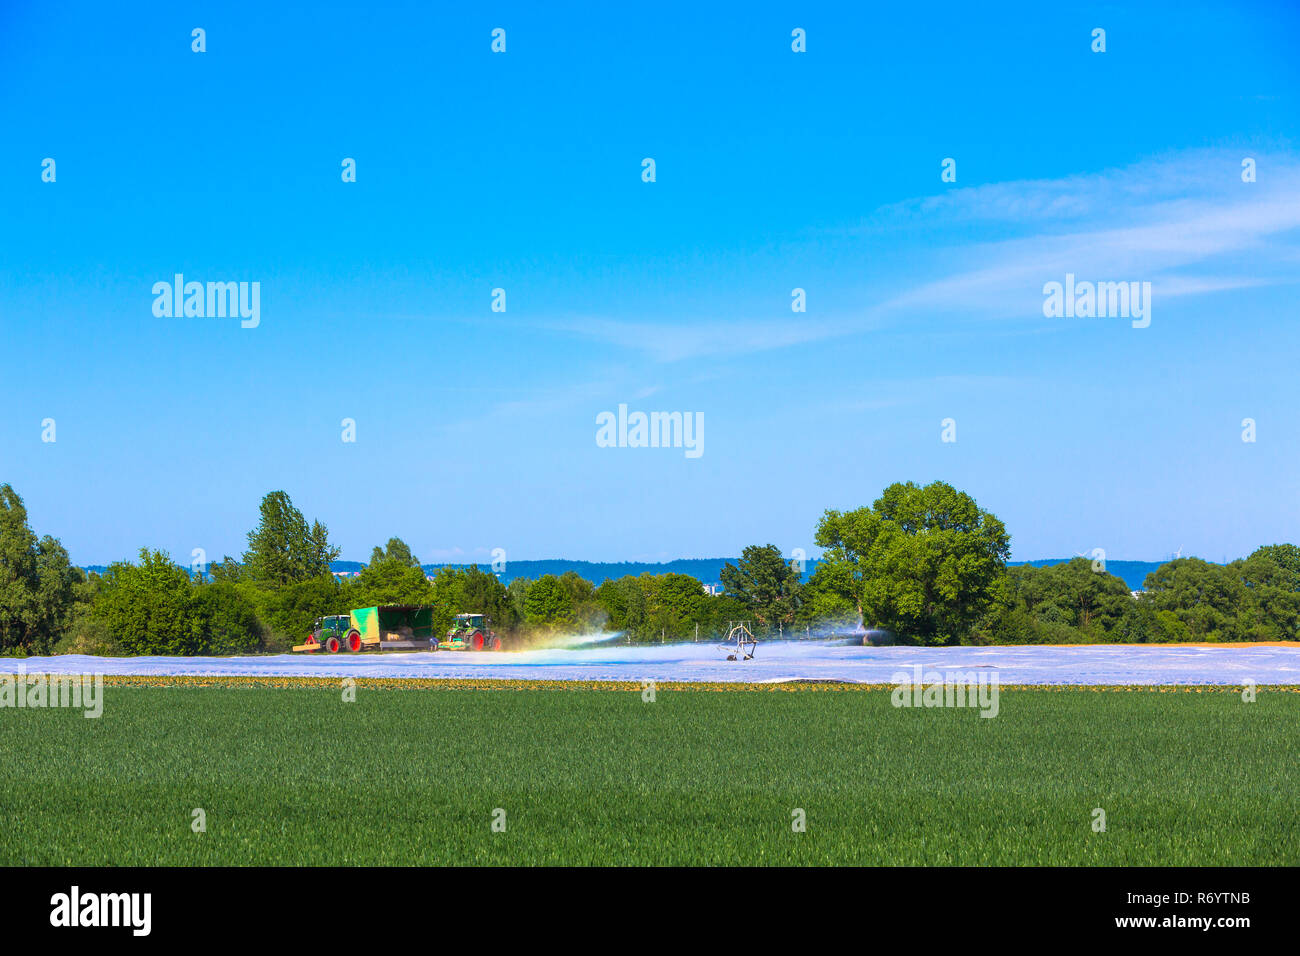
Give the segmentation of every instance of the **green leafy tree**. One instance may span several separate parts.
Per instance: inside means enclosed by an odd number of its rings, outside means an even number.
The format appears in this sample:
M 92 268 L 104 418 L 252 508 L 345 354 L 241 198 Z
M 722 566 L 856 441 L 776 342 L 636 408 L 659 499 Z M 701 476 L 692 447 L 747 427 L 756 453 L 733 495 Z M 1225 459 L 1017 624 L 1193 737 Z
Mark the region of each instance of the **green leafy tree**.
M 1134 603 L 1127 584 L 1121 579 L 1102 570 L 1095 570 L 1088 558 L 1076 557 L 1067 562 L 1044 567 L 1022 566 L 1008 570 L 1009 578 L 1017 583 L 1019 596 L 1032 615 L 1099 634 L 1107 633 Z
M 1295 640 L 1300 638 L 1300 548 L 1290 544 L 1262 546 L 1241 562 L 1233 563 L 1250 592 L 1257 609 L 1257 638 L 1264 640 Z
M 201 583 L 171 561 L 166 552 L 141 549 L 139 563 L 115 562 L 102 577 L 91 613 L 90 632 L 93 641 L 101 641 L 114 652 L 132 655 L 199 655 L 248 653 L 262 648 L 265 630 L 252 600 L 233 582 Z
M 420 567 L 420 562 L 412 553 L 410 547 L 401 539 L 397 537 L 391 537 L 388 542 L 386 547 L 377 546 L 373 549 L 370 561 L 371 565 L 382 562 L 392 562 L 407 567 Z
M 38 541 L 31 529 L 23 501 L 9 484 L 0 485 L 0 652 L 48 653 L 70 622 L 80 585 L 85 581 L 85 574 L 70 564 L 68 554 L 58 540 L 46 535 Z
M 239 583 L 240 590 L 254 605 L 259 619 L 267 630 L 265 645 L 269 650 L 283 651 L 303 641 L 317 618 L 331 614 L 343 613 L 353 608 L 367 605 L 352 603 L 345 586 L 332 574 L 321 575 L 271 590 L 264 590 L 245 581 Z
M 94 572 L 85 572 L 74 586 L 74 601 L 67 625 L 58 641 L 49 651 L 54 654 L 73 654 L 110 655 L 117 652 L 108 635 L 93 617 L 93 606 L 98 594 L 102 580 L 101 576 Z
M 382 560 L 366 567 L 357 575 L 349 580 L 346 590 L 351 608 L 357 608 L 396 604 L 433 604 L 435 599 L 435 590 L 420 567 L 407 565 L 397 561 Z
M 815 571 L 802 587 L 801 594 L 802 599 L 797 620 L 811 624 L 842 628 L 853 625 L 861 620 L 856 601 L 849 596 L 854 593 L 852 570 L 845 563 L 819 563 Z
M 264 588 L 276 588 L 330 573 L 330 564 L 341 552 L 329 544 L 327 529 L 318 521 L 310 525 L 285 492 L 275 491 L 266 495 L 259 506 L 260 518 L 258 526 L 248 534 L 248 550 L 243 554 L 244 575 L 257 586 Z
M 705 607 L 707 597 L 699 580 L 689 575 L 672 572 L 658 575 L 643 575 L 648 579 L 644 583 L 647 596 L 646 607 L 647 614 L 646 627 L 649 638 L 682 639 L 693 635 L 695 624 L 703 622 L 707 626 Z
M 194 585 L 187 571 L 174 564 L 166 552 L 141 549 L 138 564 L 117 561 L 106 570 L 94 608 L 94 615 L 123 653 L 134 655 L 193 655 L 205 651 L 202 627 L 192 614 L 191 593 Z
M 637 578 L 629 575 L 616 579 L 606 579 L 596 590 L 596 599 L 606 614 L 607 625 L 611 630 L 624 633 L 633 638 L 640 638 L 648 633 L 649 621 L 647 590 Z
M 1105 641 L 1139 642 L 1147 639 L 1154 626 L 1149 615 L 1142 615 L 1126 584 L 1122 579 L 1094 567 L 1086 558 L 1075 558 L 1068 562 L 1042 567 L 1027 565 L 1006 568 L 994 590 L 994 599 L 991 610 L 971 638 L 974 643 L 1079 643 Z
M 771 544 L 764 546 L 748 546 L 743 549 L 741 558 L 735 566 L 727 562 L 720 571 L 720 579 L 726 592 L 738 600 L 761 626 L 773 627 L 793 622 L 800 603 L 800 576 L 793 563 L 784 559 L 779 548 Z
M 331 573 L 331 563 L 339 558 L 341 551 L 330 543 L 326 526 L 319 521 L 313 521 L 308 533 L 304 550 L 304 562 L 306 566 L 306 575 L 312 577 Z
M 214 582 L 196 585 L 190 595 L 189 611 L 193 624 L 202 636 L 203 653 L 218 655 L 251 653 L 263 645 L 265 630 L 252 601 L 232 582 Z
M 1185 627 L 1188 640 L 1211 642 L 1251 640 L 1259 637 L 1260 620 L 1257 596 L 1242 578 L 1243 561 L 1226 566 L 1215 565 L 1198 558 L 1180 558 L 1163 564 L 1146 576 L 1144 599 L 1161 615 L 1166 613 Z
M 1254 615 L 1253 597 L 1245 584 L 1233 569 L 1196 558 L 1179 558 L 1166 562 L 1147 575 L 1145 599 L 1158 612 L 1167 612 L 1186 627 L 1189 640 L 1210 642 L 1247 640 L 1251 634 L 1251 619 Z
M 582 632 L 587 632 L 599 629 L 606 619 L 605 613 L 596 598 L 594 585 L 570 569 L 559 576 L 560 582 L 567 596 L 570 610 L 567 618 L 569 625 Z
M 483 613 L 492 623 L 492 627 L 499 632 L 509 632 L 518 626 L 520 619 L 506 587 L 497 576 L 472 565 L 460 573 L 460 593 L 456 613 Z
M 826 550 L 823 562 L 833 567 L 835 575 L 868 623 L 894 631 L 903 639 L 928 644 L 954 643 L 966 638 L 993 605 L 997 583 L 1009 554 L 1009 537 L 1002 522 L 976 504 L 972 497 L 941 481 L 921 487 L 909 482 L 891 484 L 871 507 L 847 512 L 828 510 L 819 523 L 815 541 Z
M 221 561 L 211 562 L 208 567 L 208 575 L 215 582 L 236 583 L 244 579 L 243 567 L 227 554 Z
M 529 624 L 556 627 L 568 627 L 574 624 L 572 596 L 565 584 L 560 578 L 552 574 L 545 574 L 528 586 L 524 600 L 524 618 Z
M 1062 602 L 1071 612 L 1073 625 L 1095 637 L 1103 637 L 1111 632 L 1132 607 L 1134 599 L 1127 583 L 1121 578 L 1095 567 L 1088 559 L 1077 557 L 1069 561 L 1049 568 L 1051 579 L 1062 595 Z
M 516 577 L 511 580 L 507 586 L 507 592 L 510 598 L 517 619 L 521 622 L 526 621 L 525 604 L 527 592 L 532 580 L 521 577 Z
M 700 636 L 706 638 L 720 635 L 727 621 L 743 619 L 748 612 L 742 603 L 730 595 L 716 596 L 704 593 L 702 582 L 690 575 L 671 573 L 655 575 L 645 572 L 639 575 L 605 580 L 595 591 L 595 600 L 603 615 L 603 626 L 634 641 L 681 640 L 695 638 L 697 624 Z
M 1287 591 L 1300 592 L 1300 547 L 1293 544 L 1277 544 L 1260 547 L 1247 558 L 1243 571 L 1248 584 L 1260 583 L 1281 588 Z

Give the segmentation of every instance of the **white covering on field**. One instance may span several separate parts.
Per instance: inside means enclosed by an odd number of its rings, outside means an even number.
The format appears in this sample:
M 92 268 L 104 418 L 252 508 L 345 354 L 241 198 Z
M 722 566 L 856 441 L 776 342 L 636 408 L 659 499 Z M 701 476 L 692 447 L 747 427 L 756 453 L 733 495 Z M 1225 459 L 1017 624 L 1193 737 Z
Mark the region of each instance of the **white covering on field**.
M 1217 647 L 1118 645 L 1099 646 L 867 647 L 816 641 L 761 641 L 754 660 L 728 662 L 716 643 L 700 643 L 630 646 L 624 644 L 508 652 L 397 652 L 329 655 L 325 653 L 235 657 L 144 657 L 108 658 L 71 655 L 0 660 L 0 672 L 145 675 L 218 675 L 395 677 L 548 680 L 765 681 L 803 679 L 892 684 L 895 674 L 919 664 L 927 672 L 995 670 L 1001 684 L 1085 684 L 1089 685 L 1158 684 L 1300 684 L 1300 647 Z

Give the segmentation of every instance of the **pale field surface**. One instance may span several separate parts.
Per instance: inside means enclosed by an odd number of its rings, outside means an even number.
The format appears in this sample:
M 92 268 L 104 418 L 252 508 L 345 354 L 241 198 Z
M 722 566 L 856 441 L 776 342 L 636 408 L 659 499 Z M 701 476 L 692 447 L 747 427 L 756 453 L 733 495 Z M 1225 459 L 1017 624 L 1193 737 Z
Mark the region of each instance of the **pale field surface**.
M 932 672 L 963 671 L 996 673 L 1000 684 L 1081 685 L 1189 685 L 1300 684 L 1300 647 L 1294 644 L 1208 645 L 1095 645 L 916 648 L 912 647 L 870 647 L 815 641 L 761 641 L 753 661 L 730 661 L 716 642 L 629 646 L 616 644 L 497 652 L 396 652 L 328 655 L 324 653 L 241 657 L 156 657 L 106 658 L 75 655 L 0 660 L 0 672 L 178 676 L 285 676 L 479 679 L 758 682 L 800 679 L 879 684 L 897 683 L 900 673 L 910 682 L 919 664 L 924 682 L 933 682 Z

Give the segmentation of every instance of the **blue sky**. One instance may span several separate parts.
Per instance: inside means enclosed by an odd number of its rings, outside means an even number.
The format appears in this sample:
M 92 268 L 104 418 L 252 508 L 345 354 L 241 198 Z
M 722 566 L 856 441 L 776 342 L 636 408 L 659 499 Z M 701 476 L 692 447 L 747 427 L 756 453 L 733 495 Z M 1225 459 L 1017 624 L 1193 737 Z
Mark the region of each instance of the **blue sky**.
M 0 414 L 0 475 L 24 496 L 36 531 L 60 536 L 78 563 L 106 563 L 148 547 L 239 554 L 262 493 L 281 488 L 355 560 L 396 533 L 425 561 L 560 557 L 607 560 L 733 555 L 752 542 L 808 550 L 821 511 L 870 504 L 891 481 L 947 479 L 1005 520 L 1020 560 L 1105 549 L 1110 558 L 1237 557 L 1266 542 L 1300 540 L 1297 377 L 1300 259 L 1300 15 L 1291 4 L 1028 5 L 994 14 L 985 5 L 657 4 L 651 7 L 390 5 L 143 4 L 125 8 L 17 2 L 0 7 L 0 330 L 7 389 Z M 1084 280 L 1152 282 L 1151 326 L 1136 330 L 1125 318 L 1044 318 L 1042 286 L 1069 272 Z M 179 272 L 191 280 L 260 282 L 260 326 L 244 330 L 237 318 L 156 318 L 151 287 Z M 704 450 L 597 447 L 596 415 L 618 408 L 703 413 Z M 957 182 L 940 182 L 941 160 L 956 159 Z M 793 28 L 807 30 L 807 53 L 790 51 Z M 807 312 L 791 312 L 791 289 L 806 289 Z M 1257 182 L 1241 182 L 1242 158 L 1256 159 Z M 340 181 L 343 158 L 357 160 L 357 182 Z M 207 52 L 191 52 L 192 28 L 205 28 Z M 506 29 L 507 53 L 490 52 L 495 27 Z M 491 311 L 491 289 L 506 289 L 506 312 Z M 1106 53 L 1091 52 L 1093 28 L 1106 29 Z M 943 418 L 955 419 L 957 442 L 940 441 Z M 41 182 L 43 158 L 56 159 L 56 182 Z M 657 181 L 642 182 L 642 158 L 655 158 Z M 356 420 L 356 442 L 341 441 L 343 418 Z M 1257 441 L 1242 442 L 1242 419 L 1255 419 Z M 41 441 L 44 419 L 56 420 L 56 442 Z

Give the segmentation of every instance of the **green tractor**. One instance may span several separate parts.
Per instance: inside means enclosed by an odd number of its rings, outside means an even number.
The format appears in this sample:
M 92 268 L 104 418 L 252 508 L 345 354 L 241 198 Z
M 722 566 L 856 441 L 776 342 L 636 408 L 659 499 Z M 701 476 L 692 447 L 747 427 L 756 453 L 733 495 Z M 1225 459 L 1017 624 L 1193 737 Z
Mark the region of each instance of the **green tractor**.
M 489 650 L 498 651 L 502 649 L 502 642 L 500 637 L 488 627 L 489 623 L 482 614 L 461 613 L 456 615 L 452 626 L 446 635 L 444 647 L 450 650 L 467 650 L 476 651 Z
M 349 614 L 320 617 L 314 622 L 306 644 L 294 647 L 294 650 L 312 650 L 323 648 L 330 653 L 338 653 L 341 649 L 356 653 L 362 650 L 361 634 L 353 624 Z

